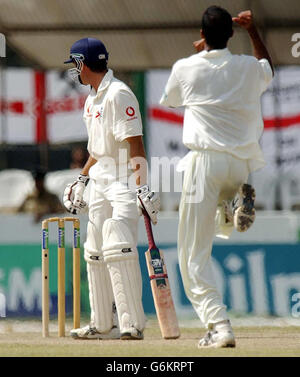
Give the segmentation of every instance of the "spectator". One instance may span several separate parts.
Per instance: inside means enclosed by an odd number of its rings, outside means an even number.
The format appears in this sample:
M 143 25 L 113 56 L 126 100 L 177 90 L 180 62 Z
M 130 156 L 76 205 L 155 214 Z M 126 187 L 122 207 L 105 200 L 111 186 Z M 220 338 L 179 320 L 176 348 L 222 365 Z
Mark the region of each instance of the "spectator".
M 24 202 L 23 202 L 16 212 L 21 213 L 30 213 L 34 215 L 34 220 L 37 224 L 42 218 L 42 217 L 48 214 L 61 213 L 65 212 L 64 208 L 59 199 L 55 194 L 48 192 L 44 185 L 45 171 L 38 169 L 31 173 L 35 181 L 35 190 L 25 198 Z

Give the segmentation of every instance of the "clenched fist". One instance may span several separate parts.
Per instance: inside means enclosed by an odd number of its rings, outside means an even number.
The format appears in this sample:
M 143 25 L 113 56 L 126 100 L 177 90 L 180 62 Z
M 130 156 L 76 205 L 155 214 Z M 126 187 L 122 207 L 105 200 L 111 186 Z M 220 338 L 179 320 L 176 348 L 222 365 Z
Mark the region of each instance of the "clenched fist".
M 193 45 L 197 52 L 202 52 L 200 51 L 204 50 L 205 44 L 205 39 L 203 38 L 200 40 L 195 41 L 194 40 Z
M 253 21 L 252 12 L 249 10 L 241 12 L 240 12 L 237 17 L 234 17 L 232 18 L 233 22 L 237 23 L 238 25 L 247 30 L 253 26 Z

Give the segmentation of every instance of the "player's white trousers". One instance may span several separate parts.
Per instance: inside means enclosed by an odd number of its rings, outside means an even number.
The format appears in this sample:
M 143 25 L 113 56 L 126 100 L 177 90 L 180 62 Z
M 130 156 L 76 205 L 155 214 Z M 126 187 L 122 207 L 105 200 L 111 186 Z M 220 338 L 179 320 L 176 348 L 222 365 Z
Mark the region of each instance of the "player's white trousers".
M 203 324 L 208 327 L 210 323 L 216 323 L 223 320 L 228 319 L 226 309 L 221 296 L 217 289 L 212 267 L 211 253 L 216 227 L 215 219 L 218 206 L 225 200 L 233 199 L 239 186 L 247 181 L 249 173 L 247 161 L 236 158 L 229 154 L 212 151 L 193 151 L 185 169 L 183 187 L 179 212 L 179 221 L 178 242 L 179 264 L 185 292 Z
M 136 256 L 137 254 L 136 246 L 137 242 L 138 222 L 139 218 L 136 203 L 136 197 L 134 193 L 128 189 L 127 185 L 113 180 L 110 182 L 91 179 L 91 183 L 89 203 L 89 219 L 87 229 L 87 238 L 84 246 L 88 277 L 91 314 L 91 324 L 96 327 L 98 331 L 105 332 L 109 331 L 115 323 L 112 309 L 115 301 L 111 279 L 107 263 L 103 254 L 103 224 L 108 219 L 115 219 L 117 223 L 122 222 L 126 224 L 128 231 L 128 240 L 131 240 L 133 250 Z M 140 292 L 140 296 L 137 300 L 141 307 L 142 293 L 142 281 L 140 276 L 140 272 L 138 258 L 135 257 L 135 268 L 137 277 L 135 283 Z M 127 263 L 122 261 L 122 265 Z

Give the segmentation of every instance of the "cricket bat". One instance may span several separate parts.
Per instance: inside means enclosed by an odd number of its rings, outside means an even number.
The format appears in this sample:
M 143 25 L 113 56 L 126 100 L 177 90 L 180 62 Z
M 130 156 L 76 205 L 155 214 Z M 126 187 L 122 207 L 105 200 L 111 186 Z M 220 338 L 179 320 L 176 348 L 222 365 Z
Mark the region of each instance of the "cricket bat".
M 180 332 L 178 322 L 172 297 L 168 278 L 166 265 L 164 261 L 163 252 L 157 248 L 154 240 L 150 217 L 143 209 L 144 220 L 148 239 L 149 247 L 145 254 L 152 292 L 154 302 L 157 316 L 161 332 L 163 338 L 168 339 L 175 339 L 180 336 Z

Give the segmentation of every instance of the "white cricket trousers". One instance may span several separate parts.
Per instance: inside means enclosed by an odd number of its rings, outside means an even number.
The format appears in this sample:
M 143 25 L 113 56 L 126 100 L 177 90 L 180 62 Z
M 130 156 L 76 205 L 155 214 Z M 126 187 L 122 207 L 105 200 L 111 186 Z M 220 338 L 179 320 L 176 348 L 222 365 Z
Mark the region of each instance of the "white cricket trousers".
M 210 324 L 228 319 L 225 305 L 223 305 L 222 298 L 216 287 L 215 279 L 213 275 L 211 255 L 216 226 L 215 222 L 217 207 L 225 200 L 233 199 L 240 185 L 247 181 L 249 173 L 247 160 L 241 160 L 227 153 L 203 150 L 204 151 L 193 151 L 185 171 L 179 214 L 178 249 L 180 270 L 186 295 L 191 302 L 201 321 L 208 328 Z
M 103 236 L 102 231 L 105 220 L 112 219 L 126 223 L 129 232 L 128 236 L 128 240 L 134 240 L 132 247 L 136 248 L 137 243 L 138 223 L 139 217 L 136 202 L 136 195 L 128 188 L 127 184 L 125 184 L 113 179 L 94 179 L 90 173 L 91 179 L 91 185 L 89 203 L 89 219 L 87 229 L 87 237 L 84 245 L 87 264 L 87 268 L 89 285 L 89 293 L 91 312 L 91 324 L 95 326 L 101 331 L 107 330 L 106 325 L 110 320 L 105 321 L 103 318 L 112 317 L 112 306 L 111 304 L 114 300 L 109 272 L 106 263 L 102 263 L 103 269 L 99 272 L 102 276 L 97 277 L 98 272 L 93 269 L 89 257 L 96 257 L 103 261 Z M 136 289 L 140 289 L 140 301 L 142 298 L 142 283 L 140 271 L 136 271 L 140 278 L 139 285 Z M 110 301 L 108 308 L 103 307 L 107 301 Z

